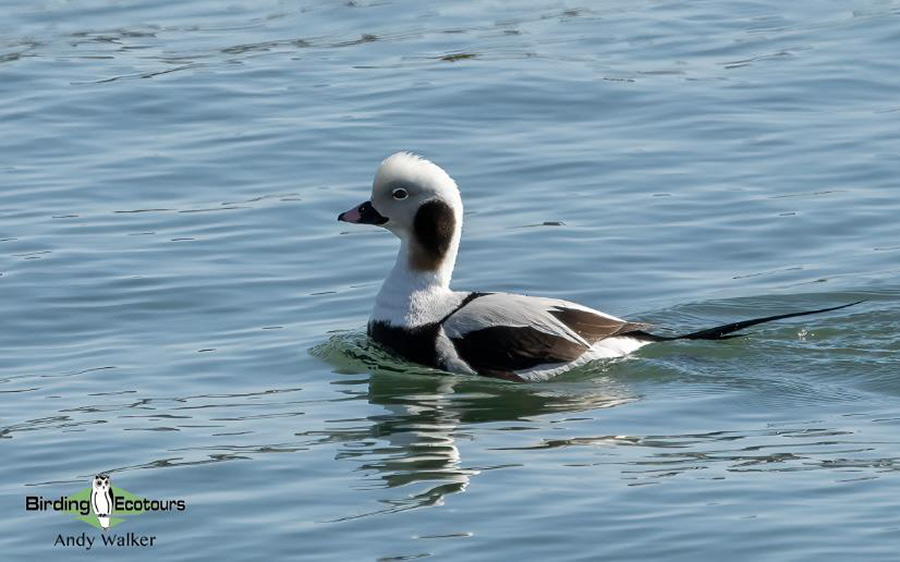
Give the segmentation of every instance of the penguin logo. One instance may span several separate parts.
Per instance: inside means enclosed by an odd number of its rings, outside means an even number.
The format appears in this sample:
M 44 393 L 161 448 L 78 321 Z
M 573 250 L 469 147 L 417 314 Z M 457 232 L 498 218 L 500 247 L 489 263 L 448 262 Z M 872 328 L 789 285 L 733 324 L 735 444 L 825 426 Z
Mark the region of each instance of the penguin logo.
M 110 479 L 108 474 L 104 473 L 95 476 L 91 482 L 91 491 L 90 498 L 92 510 L 99 522 L 103 532 L 108 530 L 110 522 L 110 515 L 113 509 L 114 503 L 114 497 Z

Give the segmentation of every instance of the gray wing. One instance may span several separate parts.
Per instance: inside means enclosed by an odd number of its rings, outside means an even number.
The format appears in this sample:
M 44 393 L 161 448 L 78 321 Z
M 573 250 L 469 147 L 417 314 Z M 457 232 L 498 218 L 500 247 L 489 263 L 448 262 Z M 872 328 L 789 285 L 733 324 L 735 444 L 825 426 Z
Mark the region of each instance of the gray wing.
M 632 323 L 577 304 L 562 300 L 500 293 L 493 293 L 474 299 L 445 320 L 443 327 L 446 334 L 453 343 L 461 358 L 480 374 L 503 378 L 518 379 L 514 371 L 525 370 L 544 364 L 571 362 L 590 349 L 591 345 L 603 339 L 640 329 L 645 325 Z

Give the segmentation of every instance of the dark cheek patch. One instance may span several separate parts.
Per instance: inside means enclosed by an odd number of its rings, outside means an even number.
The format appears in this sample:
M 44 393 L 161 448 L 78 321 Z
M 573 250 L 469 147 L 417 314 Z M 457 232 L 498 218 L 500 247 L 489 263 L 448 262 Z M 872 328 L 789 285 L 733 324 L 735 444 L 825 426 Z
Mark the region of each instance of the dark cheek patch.
M 437 270 L 446 256 L 452 242 L 456 226 L 456 222 L 452 208 L 441 200 L 427 202 L 418 209 L 414 220 L 412 252 L 410 258 L 410 265 L 413 270 L 430 271 Z

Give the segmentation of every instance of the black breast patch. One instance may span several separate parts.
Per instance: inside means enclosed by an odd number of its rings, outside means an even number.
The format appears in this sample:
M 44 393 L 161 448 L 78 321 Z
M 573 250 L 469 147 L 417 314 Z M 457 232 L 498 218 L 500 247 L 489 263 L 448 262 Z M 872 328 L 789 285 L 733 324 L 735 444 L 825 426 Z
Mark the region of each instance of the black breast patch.
M 368 335 L 377 342 L 395 353 L 410 361 L 435 368 L 439 368 L 436 350 L 436 340 L 440 326 L 437 322 L 413 328 L 403 328 L 394 326 L 382 321 L 369 322 L 368 329 Z

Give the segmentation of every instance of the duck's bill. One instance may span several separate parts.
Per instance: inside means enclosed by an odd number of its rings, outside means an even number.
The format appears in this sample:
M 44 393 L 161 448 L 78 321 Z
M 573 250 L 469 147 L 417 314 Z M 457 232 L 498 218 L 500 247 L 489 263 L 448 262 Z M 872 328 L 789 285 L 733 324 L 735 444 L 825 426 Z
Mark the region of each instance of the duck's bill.
M 359 224 L 363 224 L 382 225 L 388 222 L 389 219 L 381 215 L 372 205 L 370 201 L 367 201 L 339 215 L 337 220 L 345 222 Z

